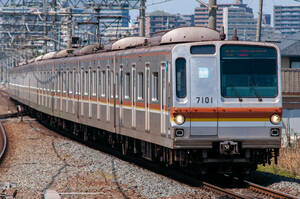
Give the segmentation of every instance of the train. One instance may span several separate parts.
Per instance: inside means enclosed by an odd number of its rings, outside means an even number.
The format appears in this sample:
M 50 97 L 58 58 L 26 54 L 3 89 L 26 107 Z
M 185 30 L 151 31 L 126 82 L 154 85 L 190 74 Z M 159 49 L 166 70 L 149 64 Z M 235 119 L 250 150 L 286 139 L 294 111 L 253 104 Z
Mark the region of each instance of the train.
M 276 164 L 281 144 L 282 106 L 280 64 L 280 50 L 275 44 L 262 42 L 238 41 L 225 40 L 220 32 L 204 27 L 182 27 L 157 34 L 152 37 L 126 37 L 106 45 L 95 44 L 78 49 L 67 49 L 57 52 L 52 52 L 20 64 L 10 70 L 8 91 L 11 98 L 37 117 L 53 127 L 64 129 L 85 142 L 107 145 L 119 150 L 124 155 L 135 155 L 164 165 L 188 169 L 201 174 L 213 172 L 226 173 L 249 174 L 256 169 L 258 164 L 270 163 L 274 159 Z

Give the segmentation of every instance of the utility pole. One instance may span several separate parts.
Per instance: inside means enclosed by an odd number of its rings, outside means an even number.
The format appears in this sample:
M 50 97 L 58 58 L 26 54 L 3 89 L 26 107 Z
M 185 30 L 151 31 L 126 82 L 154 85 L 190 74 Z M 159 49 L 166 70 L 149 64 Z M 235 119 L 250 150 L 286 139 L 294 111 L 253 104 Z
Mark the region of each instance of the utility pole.
M 57 43 L 58 39 L 57 34 L 57 27 L 56 23 L 57 17 L 57 7 L 56 9 L 57 4 L 56 0 L 52 0 L 52 6 L 54 13 L 53 20 L 54 32 L 53 30 L 54 40 L 55 40 L 54 43 L 54 51 L 57 51 Z
M 139 16 L 139 36 L 145 36 L 145 15 L 146 5 L 145 7 L 146 0 L 140 0 Z
M 68 48 L 72 48 L 72 8 L 68 8 L 67 11 L 68 9 L 68 38 L 69 36 L 68 41 Z
M 208 11 L 209 12 L 208 27 L 214 30 L 216 30 L 216 12 L 217 8 L 216 4 L 216 0 L 209 0 Z
M 48 45 L 47 40 L 48 31 L 47 26 L 47 1 L 45 0 L 43 2 L 44 21 L 44 52 L 42 52 L 46 54 L 47 52 Z
M 198 2 L 206 7 L 207 7 L 208 11 L 208 27 L 214 30 L 216 30 L 216 16 L 217 4 L 216 0 L 209 0 L 209 4 L 208 5 L 204 2 L 201 0 L 197 0 Z
M 256 41 L 261 41 L 261 26 L 262 16 L 263 0 L 259 0 L 259 6 L 258 13 L 257 24 L 256 37 Z

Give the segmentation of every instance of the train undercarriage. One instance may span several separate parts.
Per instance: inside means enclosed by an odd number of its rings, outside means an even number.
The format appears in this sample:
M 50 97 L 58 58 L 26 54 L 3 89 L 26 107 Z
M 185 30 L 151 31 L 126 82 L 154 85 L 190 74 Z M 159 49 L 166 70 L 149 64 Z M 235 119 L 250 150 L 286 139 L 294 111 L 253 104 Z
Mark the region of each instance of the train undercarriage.
M 258 164 L 271 164 L 271 160 L 274 159 L 276 165 L 279 153 L 279 149 L 247 149 L 239 150 L 239 153 L 235 154 L 220 152 L 220 142 L 214 143 L 212 149 L 171 149 L 151 143 L 118 134 L 113 133 L 100 129 L 77 123 L 67 120 L 48 115 L 44 113 L 37 111 L 23 104 L 24 112 L 30 116 L 35 118 L 50 129 L 57 131 L 78 141 L 82 142 L 90 146 L 96 146 L 101 149 L 103 147 L 110 148 L 114 151 L 119 152 L 124 156 L 132 156 L 146 159 L 152 162 L 156 162 L 167 167 L 174 167 L 183 169 L 196 175 L 203 175 L 211 173 L 232 174 L 242 176 L 250 175 L 252 171 L 256 170 Z

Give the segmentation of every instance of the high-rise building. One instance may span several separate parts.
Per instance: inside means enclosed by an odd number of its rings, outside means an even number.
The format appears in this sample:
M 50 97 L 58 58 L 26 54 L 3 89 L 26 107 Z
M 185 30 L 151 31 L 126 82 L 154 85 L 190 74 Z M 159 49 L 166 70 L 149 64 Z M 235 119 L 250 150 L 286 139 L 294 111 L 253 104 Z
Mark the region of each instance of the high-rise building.
M 145 31 L 147 37 L 150 37 L 156 32 L 172 29 L 180 27 L 189 26 L 193 26 L 194 24 L 194 16 L 192 15 L 188 15 L 172 14 L 162 11 L 155 11 L 150 13 L 146 14 L 146 18 Z
M 256 29 L 257 19 L 254 18 L 253 10 L 241 1 L 236 0 L 234 3 L 228 4 L 218 4 L 216 23 L 217 30 L 220 31 L 222 26 L 224 27 L 224 31 L 227 39 L 231 39 L 235 30 L 237 30 L 237 35 L 240 40 L 255 40 L 256 36 Z M 202 5 L 195 9 L 195 26 L 208 26 L 208 8 Z M 266 23 L 262 27 L 262 40 L 275 41 L 279 40 L 281 38 L 279 33 L 274 31 L 272 27 Z M 266 20 L 268 19 L 266 16 Z
M 263 14 L 262 19 L 262 24 L 271 25 L 271 14 Z
M 243 1 L 241 0 L 237 0 L 233 3 L 225 4 L 218 4 L 217 15 L 216 20 L 216 24 L 217 30 L 221 30 L 221 28 L 223 25 L 223 10 L 224 8 L 235 7 L 241 9 L 237 12 L 243 12 L 248 13 L 253 15 L 253 13 L 252 8 L 248 7 L 247 4 L 243 4 Z M 194 18 L 195 26 L 207 26 L 208 24 L 208 8 L 205 6 L 201 4 L 200 3 L 200 7 L 195 8 L 195 16 Z
M 300 6 L 285 6 L 278 5 L 274 6 L 274 25 L 275 29 L 279 31 L 283 34 L 286 35 L 290 35 L 292 34 L 300 31 Z

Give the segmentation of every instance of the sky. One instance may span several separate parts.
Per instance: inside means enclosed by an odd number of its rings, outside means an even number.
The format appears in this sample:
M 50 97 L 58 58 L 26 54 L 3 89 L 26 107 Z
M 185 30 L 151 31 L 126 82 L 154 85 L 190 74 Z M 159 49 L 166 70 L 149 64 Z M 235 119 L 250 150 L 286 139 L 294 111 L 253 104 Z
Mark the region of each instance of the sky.
M 180 13 L 181 14 L 192 14 L 194 13 L 194 9 L 200 5 L 196 0 L 146 0 L 147 9 L 146 12 L 151 12 L 157 10 L 162 10 L 172 14 Z M 263 13 L 273 14 L 273 6 L 276 5 L 300 5 L 300 2 L 298 2 L 294 0 L 264 0 L 263 9 Z M 243 3 L 248 4 L 249 7 L 253 8 L 254 13 L 255 17 L 257 15 L 258 5 L 258 0 L 243 0 Z M 235 1 L 233 0 L 217 0 L 217 3 L 232 3 Z M 133 17 L 138 15 L 138 11 L 133 11 L 131 14 L 132 18 Z M 156 5 L 150 5 L 152 4 L 160 2 L 165 2 L 163 1 L 167 1 L 167 2 Z M 207 3 L 209 1 L 207 0 L 202 0 Z

